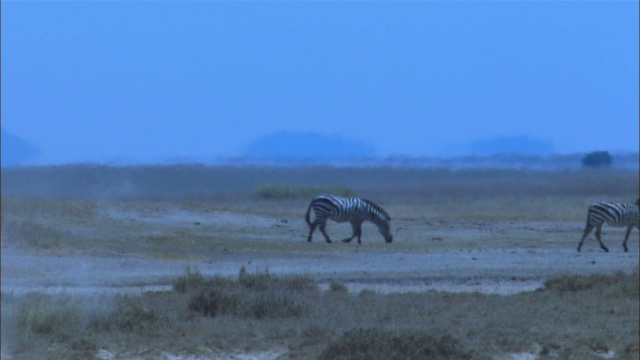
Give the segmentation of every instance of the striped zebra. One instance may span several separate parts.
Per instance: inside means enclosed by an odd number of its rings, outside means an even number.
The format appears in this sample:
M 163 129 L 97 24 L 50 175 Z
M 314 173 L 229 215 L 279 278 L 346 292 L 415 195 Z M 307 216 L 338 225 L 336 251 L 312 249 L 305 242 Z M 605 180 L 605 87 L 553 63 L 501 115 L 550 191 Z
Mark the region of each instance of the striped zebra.
M 622 204 L 607 202 L 596 202 L 589 207 L 587 220 L 582 239 L 579 244 L 577 250 L 580 251 L 584 241 L 595 226 L 596 230 L 595 234 L 600 246 L 606 252 L 610 251 L 603 243 L 601 239 L 601 230 L 604 222 L 611 226 L 622 227 L 627 227 L 625 238 L 623 243 L 624 251 L 628 252 L 627 242 L 630 234 L 634 226 L 640 229 L 639 220 L 640 197 L 638 200 L 633 204 L 628 203 Z
M 353 230 L 352 236 L 341 241 L 345 242 L 350 242 L 353 238 L 357 236 L 360 245 L 362 232 L 361 226 L 364 221 L 370 221 L 378 226 L 378 228 L 387 243 L 391 243 L 393 238 L 390 232 L 390 217 L 380 206 L 366 199 L 354 198 L 346 198 L 323 193 L 313 198 L 307 210 L 305 219 L 310 228 L 308 241 L 311 242 L 313 232 L 319 224 L 320 230 L 325 237 L 327 244 L 332 242 L 325 230 L 327 219 L 333 220 L 337 222 L 344 222 L 348 221 L 351 223 Z M 315 216 L 315 221 L 311 222 L 309 217 L 312 209 Z

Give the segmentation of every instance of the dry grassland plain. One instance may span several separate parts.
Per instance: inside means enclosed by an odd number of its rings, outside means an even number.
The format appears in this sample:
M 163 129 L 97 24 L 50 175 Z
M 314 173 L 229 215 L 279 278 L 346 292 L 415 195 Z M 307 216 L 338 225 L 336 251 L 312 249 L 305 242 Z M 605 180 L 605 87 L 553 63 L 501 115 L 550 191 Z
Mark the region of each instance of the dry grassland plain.
M 588 206 L 595 201 L 633 202 L 639 195 L 638 172 L 620 169 L 547 171 L 477 169 L 454 171 L 434 169 L 303 167 L 299 168 L 178 166 L 147 166 L 123 167 L 82 165 L 2 169 L 2 358 L 195 359 L 587 359 L 639 359 L 638 230 L 633 229 L 627 254 L 621 249 L 625 229 L 604 226 L 603 239 L 611 252 L 602 253 L 592 233 L 580 253 L 575 250 L 582 234 Z M 318 230 L 309 244 L 304 216 L 312 196 L 323 191 L 372 199 L 392 216 L 393 243 L 386 244 L 374 224 L 364 224 L 363 244 L 326 243 Z M 350 225 L 328 222 L 327 231 L 335 241 L 351 235 Z

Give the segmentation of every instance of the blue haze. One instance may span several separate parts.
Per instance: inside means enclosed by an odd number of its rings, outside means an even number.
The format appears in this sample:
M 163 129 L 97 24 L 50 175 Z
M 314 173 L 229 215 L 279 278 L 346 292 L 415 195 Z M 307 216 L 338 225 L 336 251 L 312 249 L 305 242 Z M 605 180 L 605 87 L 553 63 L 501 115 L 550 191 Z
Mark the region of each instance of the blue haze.
M 503 146 L 510 152 L 539 155 L 584 153 L 595 150 L 637 153 L 639 140 L 638 1 L 273 1 L 2 1 L 2 151 L 11 144 L 4 141 L 5 132 L 39 150 L 20 161 L 29 164 L 52 164 L 82 162 L 123 162 L 212 161 L 259 154 L 259 142 L 283 133 L 329 139 L 315 147 L 329 146 L 336 138 L 357 148 L 356 155 L 369 154 L 379 157 L 447 157 L 481 153 L 491 154 Z M 300 146 L 290 146 L 290 154 L 300 154 Z

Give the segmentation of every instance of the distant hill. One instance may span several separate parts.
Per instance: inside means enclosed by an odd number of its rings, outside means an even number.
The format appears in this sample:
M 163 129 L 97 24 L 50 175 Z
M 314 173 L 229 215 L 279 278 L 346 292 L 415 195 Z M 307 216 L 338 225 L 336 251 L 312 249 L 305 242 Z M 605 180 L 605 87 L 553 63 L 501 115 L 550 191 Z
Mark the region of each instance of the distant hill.
M 25 140 L 19 137 L 2 130 L 1 133 L 1 165 L 4 167 L 24 164 L 24 163 L 34 159 L 39 155 L 40 151 L 36 146 Z
M 359 141 L 337 136 L 329 136 L 321 134 L 308 132 L 306 133 L 294 133 L 283 131 L 255 139 L 245 149 L 245 154 L 250 157 L 267 158 L 308 159 L 327 159 L 342 158 L 365 157 L 374 156 L 375 152 L 374 147 Z
M 520 136 L 500 137 L 484 140 L 478 140 L 469 144 L 469 151 L 474 154 L 481 155 L 510 154 L 533 155 L 545 155 L 553 153 L 553 146 L 551 142 L 531 137 L 527 135 L 518 135 Z

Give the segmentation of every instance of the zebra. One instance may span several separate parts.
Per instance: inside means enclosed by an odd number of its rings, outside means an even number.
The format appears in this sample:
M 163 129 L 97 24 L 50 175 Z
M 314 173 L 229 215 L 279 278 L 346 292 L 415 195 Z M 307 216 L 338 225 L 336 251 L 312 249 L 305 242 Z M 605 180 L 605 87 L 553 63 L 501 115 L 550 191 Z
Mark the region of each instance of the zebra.
M 319 224 L 320 230 L 325 237 L 327 244 L 332 242 L 325 230 L 327 219 L 333 220 L 337 222 L 344 222 L 349 221 L 352 226 L 353 232 L 351 237 L 341 240 L 347 243 L 357 236 L 358 244 L 361 244 L 361 239 L 362 231 L 361 226 L 364 221 L 370 221 L 378 226 L 378 228 L 387 243 L 393 242 L 393 237 L 390 231 L 390 217 L 381 207 L 369 200 L 358 198 L 346 198 L 323 193 L 313 198 L 307 210 L 305 217 L 306 222 L 310 226 L 310 230 L 307 241 L 311 242 L 313 232 Z M 310 213 L 313 208 L 315 219 L 312 223 L 310 220 Z
M 624 251 L 628 252 L 627 242 L 630 234 L 634 226 L 640 229 L 639 220 L 640 197 L 634 204 L 627 203 L 623 204 L 608 202 L 596 202 L 589 207 L 587 220 L 582 239 L 579 244 L 577 249 L 579 253 L 585 239 L 595 226 L 596 229 L 595 234 L 602 250 L 609 252 L 608 248 L 604 245 L 601 239 L 601 230 L 604 222 L 611 226 L 622 227 L 627 227 L 625 238 L 623 243 Z

